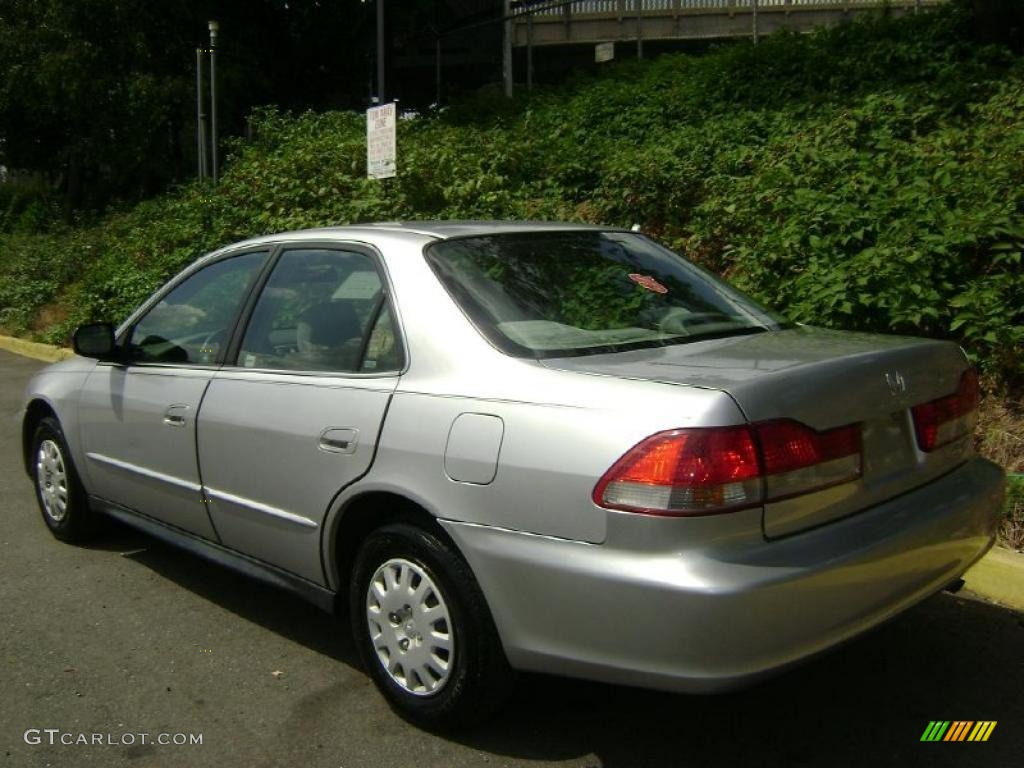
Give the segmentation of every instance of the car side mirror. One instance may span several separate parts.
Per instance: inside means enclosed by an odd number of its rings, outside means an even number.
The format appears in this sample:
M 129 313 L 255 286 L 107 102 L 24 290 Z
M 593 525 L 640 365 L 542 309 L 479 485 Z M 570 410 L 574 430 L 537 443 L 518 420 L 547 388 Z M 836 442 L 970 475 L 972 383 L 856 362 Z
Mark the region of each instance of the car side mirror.
M 119 359 L 119 352 L 115 338 L 115 327 L 109 323 L 94 323 L 80 326 L 74 332 L 72 342 L 74 352 L 80 356 L 97 359 L 101 361 L 114 361 Z

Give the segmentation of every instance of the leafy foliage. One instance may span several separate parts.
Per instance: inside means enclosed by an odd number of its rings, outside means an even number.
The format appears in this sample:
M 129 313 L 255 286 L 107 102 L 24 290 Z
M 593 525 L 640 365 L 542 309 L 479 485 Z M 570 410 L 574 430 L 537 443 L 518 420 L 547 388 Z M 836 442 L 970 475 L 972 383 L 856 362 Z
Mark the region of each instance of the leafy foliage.
M 897 20 L 883 16 L 806 36 L 776 35 L 755 46 L 744 43 L 722 47 L 704 56 L 664 56 L 652 62 L 626 62 L 508 104 L 485 92 L 442 113 L 399 121 L 399 177 L 382 183 L 365 179 L 365 126 L 361 115 L 337 112 L 290 115 L 263 109 L 254 114 L 255 138 L 237 143 L 221 185 L 215 189 L 193 184 L 83 230 L 1 237 L 0 323 L 15 331 L 36 330 L 48 339 L 62 339 L 77 320 L 122 317 L 162 280 L 205 251 L 246 236 L 301 227 L 392 219 L 459 218 L 559 219 L 643 226 L 644 230 L 799 321 L 834 327 L 956 338 L 998 381 L 1017 389 L 1024 381 L 1024 94 L 1024 64 L 1005 49 L 972 43 L 960 8 L 952 8 Z

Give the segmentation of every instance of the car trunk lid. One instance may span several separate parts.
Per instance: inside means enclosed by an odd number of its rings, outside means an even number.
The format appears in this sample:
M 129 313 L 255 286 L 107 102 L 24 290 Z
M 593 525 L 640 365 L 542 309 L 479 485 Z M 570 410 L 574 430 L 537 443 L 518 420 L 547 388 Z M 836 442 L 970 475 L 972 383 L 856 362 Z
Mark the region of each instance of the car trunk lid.
M 957 344 L 904 337 L 861 334 L 802 327 L 642 350 L 544 360 L 546 366 L 565 370 L 717 389 L 729 393 L 751 423 L 790 418 L 820 431 L 855 423 L 862 424 L 863 470 L 862 478 L 827 489 L 766 504 L 763 517 L 764 533 L 769 539 L 824 524 L 927 483 L 962 462 L 971 451 L 969 438 L 925 454 L 917 447 L 910 407 L 953 393 L 967 364 Z

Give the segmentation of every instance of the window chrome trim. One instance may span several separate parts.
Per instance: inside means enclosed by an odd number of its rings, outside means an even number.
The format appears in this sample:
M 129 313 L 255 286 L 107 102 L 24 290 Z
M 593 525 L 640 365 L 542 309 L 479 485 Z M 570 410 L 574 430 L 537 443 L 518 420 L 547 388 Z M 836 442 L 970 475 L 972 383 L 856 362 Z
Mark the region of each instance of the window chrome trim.
M 314 529 L 320 527 L 317 522 L 306 517 L 250 499 L 215 489 L 207 486 L 205 490 L 207 496 L 238 505 L 276 517 L 280 519 L 306 527 Z
M 174 375 L 182 375 L 182 372 L 215 373 L 221 369 L 221 365 L 209 363 L 186 364 L 182 363 L 171 363 L 155 361 L 135 361 L 128 363 L 112 361 L 97 361 L 97 367 L 118 368 L 128 373 L 140 375 L 166 373 Z
M 179 487 L 198 492 L 202 490 L 199 484 L 173 476 L 94 452 L 90 452 L 85 455 L 91 460 L 121 469 L 139 475 L 164 482 Z
M 289 369 L 230 366 L 225 366 L 216 371 L 218 380 L 228 378 L 237 379 L 270 381 L 270 378 L 249 379 L 245 374 L 261 374 L 267 377 L 274 376 L 291 376 L 307 378 L 372 380 L 377 379 L 396 379 L 400 378 L 400 373 L 392 370 L 381 372 L 351 372 L 331 370 L 293 370 Z

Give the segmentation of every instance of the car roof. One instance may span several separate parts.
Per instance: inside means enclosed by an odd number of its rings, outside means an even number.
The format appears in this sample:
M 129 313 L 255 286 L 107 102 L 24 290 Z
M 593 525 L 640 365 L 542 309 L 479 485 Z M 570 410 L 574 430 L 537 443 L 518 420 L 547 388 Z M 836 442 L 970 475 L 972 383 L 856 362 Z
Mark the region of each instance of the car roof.
M 232 244 L 213 253 L 210 257 L 238 248 L 285 241 L 318 239 L 323 240 L 362 238 L 372 238 L 376 234 L 406 235 L 420 239 L 425 236 L 438 239 L 524 232 L 543 232 L 588 230 L 593 231 L 628 231 L 621 228 L 577 223 L 530 221 L 447 220 L 443 221 L 394 221 L 287 231 L 253 238 Z
M 605 230 L 618 228 L 587 224 L 560 222 L 530 221 L 464 220 L 449 220 L 445 221 L 412 221 L 382 222 L 369 225 L 375 229 L 382 229 L 408 231 L 431 235 L 440 239 L 491 234 L 511 233 L 532 231 Z

